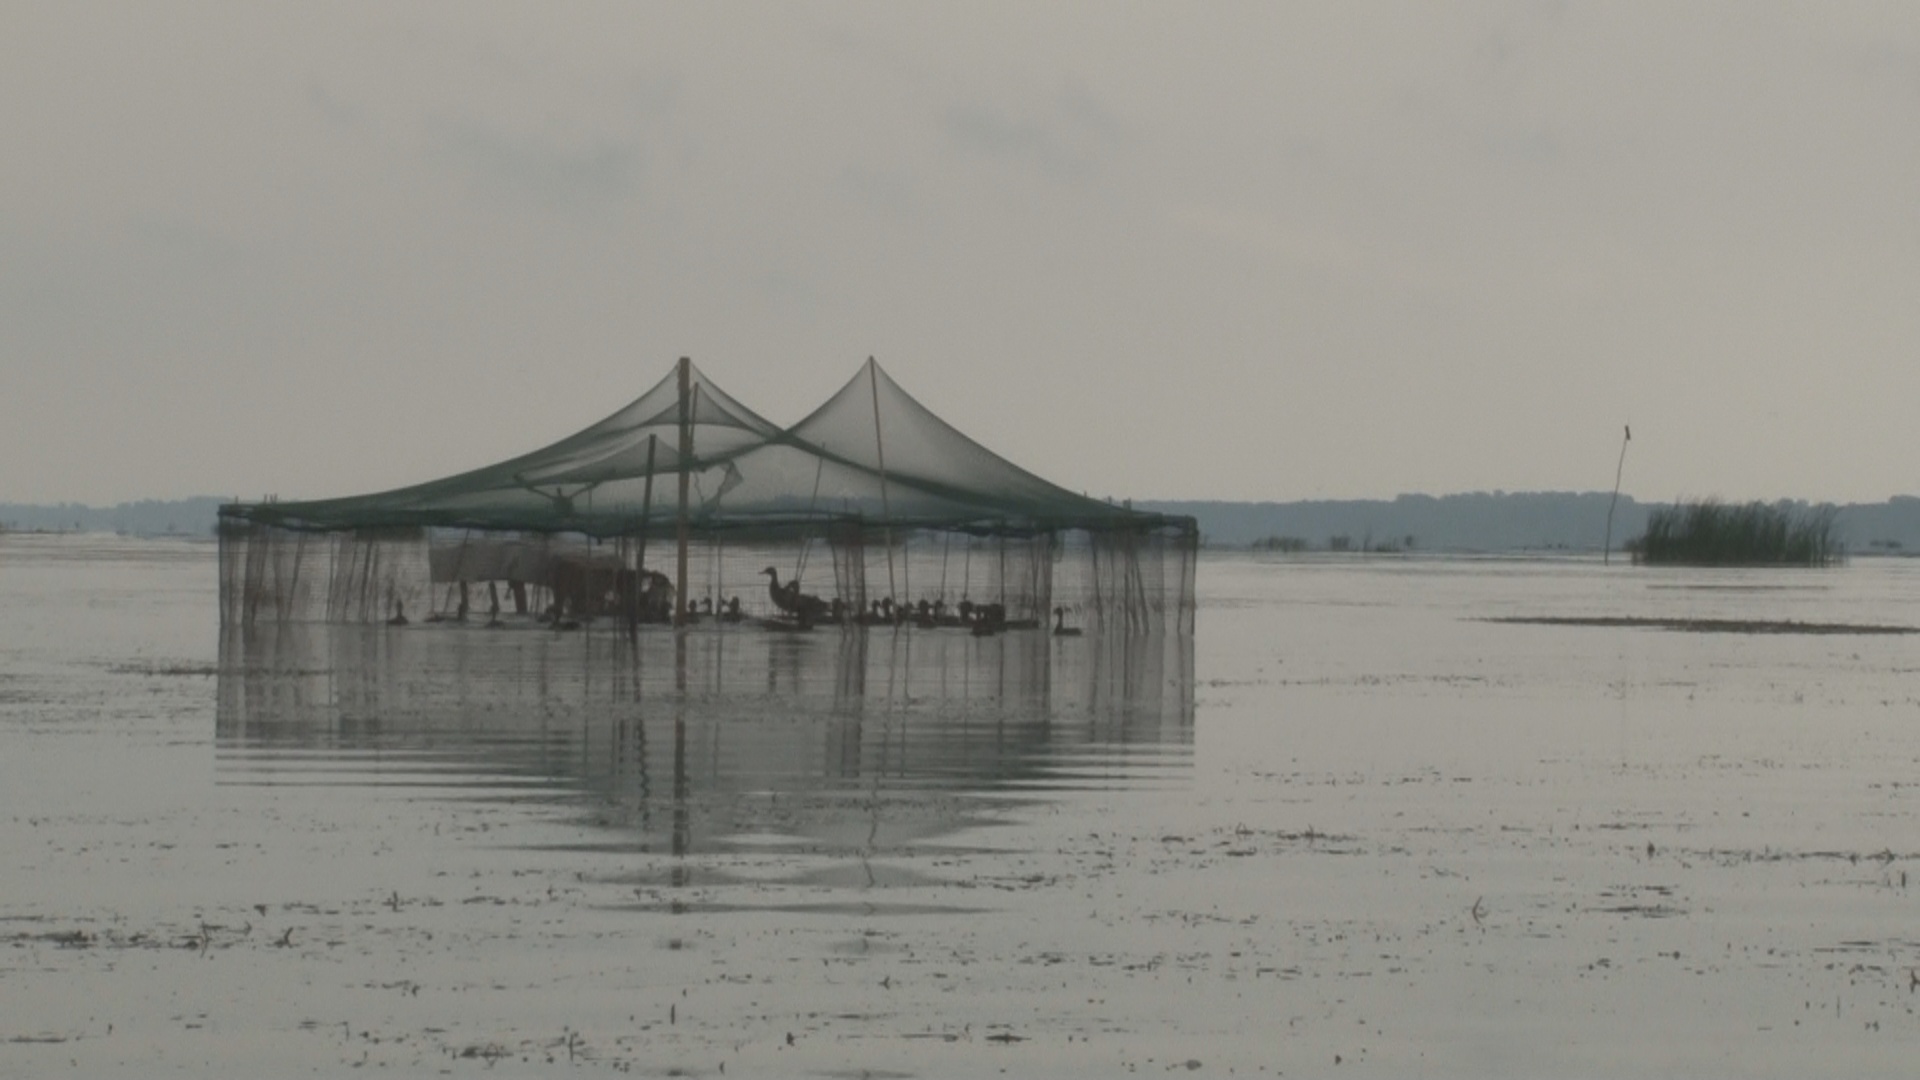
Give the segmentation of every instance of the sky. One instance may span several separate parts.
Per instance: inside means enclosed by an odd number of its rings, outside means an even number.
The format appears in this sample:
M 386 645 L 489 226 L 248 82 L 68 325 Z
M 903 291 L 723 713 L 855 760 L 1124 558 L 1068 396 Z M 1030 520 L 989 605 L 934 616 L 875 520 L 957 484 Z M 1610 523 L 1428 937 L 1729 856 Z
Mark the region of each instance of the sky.
M 1065 487 L 1113 497 L 1270 500 L 1612 488 L 1624 425 L 1633 425 L 1622 490 L 1645 500 L 1697 496 L 1870 501 L 1920 490 L 1920 4 L 1623 2 L 746 4 L 153 3 L 0 4 L 0 501 L 347 495 L 431 479 L 543 446 L 614 411 L 689 356 L 719 385 L 776 423 L 794 423 L 874 357 L 918 400 L 988 446 Z

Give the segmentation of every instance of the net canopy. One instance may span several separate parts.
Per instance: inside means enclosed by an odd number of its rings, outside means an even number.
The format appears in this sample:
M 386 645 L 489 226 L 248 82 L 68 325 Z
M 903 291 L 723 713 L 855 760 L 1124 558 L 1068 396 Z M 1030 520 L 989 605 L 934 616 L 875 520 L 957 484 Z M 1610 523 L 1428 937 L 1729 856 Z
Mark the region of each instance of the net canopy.
M 831 524 L 1020 533 L 1076 528 L 1132 528 L 1185 521 L 1141 513 L 1066 490 L 1014 465 L 966 436 L 922 406 L 870 359 L 847 384 L 801 422 L 784 430 L 748 409 L 688 363 L 683 453 L 682 396 L 677 372 L 600 422 L 537 451 L 450 477 L 377 494 L 313 501 L 236 504 L 221 511 L 229 519 L 312 532 L 402 526 L 577 533 L 596 538 L 671 535 L 681 511 L 678 477 L 688 472 L 687 516 L 698 531 L 790 535 Z
M 961 433 L 909 395 L 872 360 L 816 410 L 785 429 L 758 415 L 686 360 L 636 400 L 572 436 L 510 460 L 429 482 L 374 494 L 322 500 L 237 503 L 221 508 L 223 619 L 366 621 L 424 607 L 468 616 L 471 585 L 486 585 L 495 612 L 502 583 L 511 589 L 515 611 L 591 617 L 624 609 L 630 625 L 664 614 L 679 622 L 698 598 L 706 610 L 849 621 L 883 605 L 890 620 L 910 611 L 932 626 L 955 610 L 990 606 L 998 619 L 1034 624 L 1063 605 L 1101 622 L 1111 614 L 1132 626 L 1166 613 L 1190 626 L 1197 530 L 1193 519 L 1145 513 L 1067 490 L 1018 467 Z M 649 541 L 675 540 L 681 567 L 670 587 L 647 560 Z M 816 550 L 822 555 L 804 596 L 799 582 Z M 761 593 L 728 594 L 745 582 L 768 585 Z

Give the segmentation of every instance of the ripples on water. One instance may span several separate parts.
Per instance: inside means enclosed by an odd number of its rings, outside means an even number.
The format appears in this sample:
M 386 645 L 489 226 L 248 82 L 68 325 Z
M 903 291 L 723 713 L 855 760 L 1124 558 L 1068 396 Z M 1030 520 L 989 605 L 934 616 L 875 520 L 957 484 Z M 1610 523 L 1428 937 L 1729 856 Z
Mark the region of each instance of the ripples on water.
M 615 634 L 448 626 L 300 628 L 217 641 L 211 545 L 4 536 L 0 552 L 0 847 L 10 855 L 0 906 L 0 1069 L 104 1075 L 530 1071 L 575 1062 L 661 1075 L 1061 1075 L 1368 1071 L 1384 1075 L 1901 1075 L 1913 1057 L 1920 810 L 1920 634 L 1674 633 L 1649 622 L 1915 625 L 1920 561 L 1870 560 L 1823 572 L 1660 570 L 1576 560 L 1206 558 L 1200 567 L 1202 695 L 1195 718 L 1192 642 L 916 631 L 796 635 L 713 627 L 626 644 Z
M 556 633 L 531 622 L 497 631 L 469 625 L 267 627 L 223 636 L 218 670 L 217 767 L 222 784 L 404 788 L 448 800 L 539 801 L 577 808 L 580 821 L 604 828 L 604 846 L 679 854 L 775 844 L 872 845 L 884 825 L 895 846 L 971 825 L 983 805 L 1085 789 L 1182 783 L 1191 768 L 1194 718 L 1192 638 L 1162 635 L 1065 638 L 1028 630 L 979 639 L 956 629 L 772 632 L 748 625 L 643 633 L 636 643 L 616 633 Z

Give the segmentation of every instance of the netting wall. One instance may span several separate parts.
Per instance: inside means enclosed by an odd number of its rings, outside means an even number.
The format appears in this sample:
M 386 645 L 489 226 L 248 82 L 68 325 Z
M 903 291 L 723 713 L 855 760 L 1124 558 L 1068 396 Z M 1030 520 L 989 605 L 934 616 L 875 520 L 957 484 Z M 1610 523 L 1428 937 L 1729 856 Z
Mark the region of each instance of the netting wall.
M 1198 535 L 1187 529 L 1164 527 L 1151 529 L 1103 532 L 1076 531 L 1065 535 L 1054 583 L 1055 604 L 1081 615 L 1089 627 L 1136 632 L 1163 630 L 1189 634 L 1194 630 Z
M 732 534 L 699 535 L 689 542 L 686 597 L 675 590 L 678 548 L 672 539 L 445 529 L 378 528 L 318 533 L 228 521 L 219 533 L 222 625 L 244 626 L 270 622 L 479 622 L 495 626 L 529 622 L 638 626 L 673 622 L 676 610 L 698 622 L 791 621 L 796 611 L 774 593 L 774 583 L 815 603 L 808 622 L 952 627 L 976 624 L 991 612 L 995 629 L 1044 629 L 1056 621 L 1089 631 L 1192 632 L 1197 542 L 1192 530 L 1166 527 L 1110 532 L 1076 530 L 982 535 L 967 531 L 838 526 L 816 536 L 754 537 Z
M 384 528 L 325 533 L 315 533 L 224 521 L 219 532 L 220 602 L 223 625 L 249 625 L 268 622 L 318 622 L 357 623 L 416 616 L 430 608 L 432 578 L 426 529 Z

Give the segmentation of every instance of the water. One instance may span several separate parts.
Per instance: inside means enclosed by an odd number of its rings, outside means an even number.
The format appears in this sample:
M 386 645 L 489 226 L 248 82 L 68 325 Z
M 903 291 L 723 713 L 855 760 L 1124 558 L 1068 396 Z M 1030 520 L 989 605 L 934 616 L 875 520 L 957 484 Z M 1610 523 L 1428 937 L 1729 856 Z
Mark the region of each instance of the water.
M 855 639 L 736 630 L 644 639 L 455 627 L 317 628 L 220 640 L 211 546 L 185 542 L 0 536 L 0 1075 L 260 1075 L 366 1066 L 407 1074 L 626 1071 L 666 1075 L 1112 1075 L 1119 1071 L 1419 1075 L 1900 1073 L 1915 1052 L 1920 868 L 1920 636 L 1721 633 L 1498 623 L 1498 617 L 1618 616 L 1914 625 L 1920 566 L 1880 559 L 1829 572 L 1658 571 L 1577 561 L 1206 558 L 1197 640 L 1184 645 L 908 632 Z

